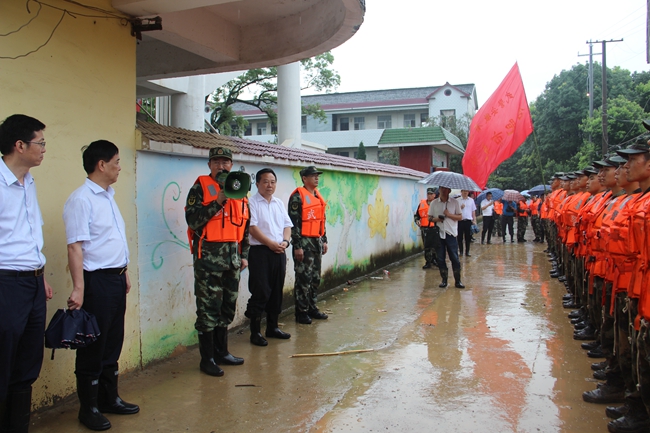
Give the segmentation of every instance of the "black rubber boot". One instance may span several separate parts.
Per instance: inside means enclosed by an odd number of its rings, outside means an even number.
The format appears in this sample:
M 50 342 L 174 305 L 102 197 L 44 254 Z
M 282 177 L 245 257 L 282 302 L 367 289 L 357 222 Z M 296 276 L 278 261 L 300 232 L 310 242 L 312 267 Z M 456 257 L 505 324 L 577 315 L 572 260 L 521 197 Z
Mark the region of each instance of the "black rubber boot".
M 6 430 L 0 430 L 12 433 L 27 433 L 29 427 L 31 407 L 31 402 L 32 388 L 30 387 L 15 391 L 10 391 L 7 396 L 6 403 L 4 406 L 6 411 Z M 0 423 L 0 428 L 4 425 Z
M 254 345 L 261 346 L 263 347 L 268 345 L 267 341 L 261 334 L 261 317 L 257 316 L 255 317 L 251 317 L 250 322 L 250 329 L 251 333 L 250 338 L 250 342 Z
M 455 287 L 458 288 L 465 288 L 461 281 L 461 270 L 459 269 L 455 270 L 453 270 L 453 273 L 455 281 Z
M 214 359 L 214 331 L 204 332 L 199 331 L 198 333 L 200 356 L 201 354 L 200 370 L 206 374 L 213 376 L 223 376 L 224 372 L 216 363 Z
M 218 327 L 214 329 L 214 332 L 215 362 L 220 365 L 240 365 L 244 363 L 244 359 L 242 358 L 236 357 L 229 353 L 228 348 L 228 329 L 225 327 Z
M 137 414 L 140 410 L 139 406 L 134 404 L 128 403 L 121 399 L 118 392 L 118 368 L 105 368 L 99 378 L 98 408 L 103 413 L 124 414 L 122 415 Z
M 81 376 L 77 375 L 77 392 L 80 403 L 80 408 L 78 417 L 81 423 L 91 430 L 100 431 L 110 429 L 111 425 L 108 419 L 99 411 L 97 403 L 99 386 L 99 380 L 89 376 Z
M 440 269 L 440 273 L 442 280 L 442 281 L 439 285 L 440 288 L 444 288 L 447 287 L 448 283 L 448 270 L 446 270 Z
M 292 336 L 288 333 L 284 332 L 279 328 L 278 323 L 278 314 L 271 314 L 267 313 L 267 317 L 266 330 L 265 334 L 267 338 L 289 339 Z

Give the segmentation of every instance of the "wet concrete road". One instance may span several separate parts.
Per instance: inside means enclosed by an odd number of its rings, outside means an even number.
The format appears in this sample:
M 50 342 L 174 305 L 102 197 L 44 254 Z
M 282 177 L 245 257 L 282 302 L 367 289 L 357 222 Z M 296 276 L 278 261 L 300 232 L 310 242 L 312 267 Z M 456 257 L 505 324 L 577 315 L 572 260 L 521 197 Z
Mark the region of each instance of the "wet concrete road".
M 198 372 L 198 348 L 121 380 L 122 398 L 141 405 L 141 413 L 131 416 L 108 415 L 114 431 L 127 432 L 444 432 L 607 432 L 604 406 L 582 402 L 581 393 L 597 386 L 589 366 L 592 361 L 572 338 L 573 329 L 562 306 L 563 285 L 548 277 L 549 265 L 541 244 L 498 243 L 490 245 L 472 245 L 472 257 L 462 257 L 464 290 L 437 288 L 440 278 L 437 269 L 422 270 L 422 256 L 388 269 L 391 275 L 383 279 L 365 279 L 321 301 L 320 308 L 329 313 L 331 319 L 298 326 L 290 315 L 281 318 L 284 330 L 292 334 L 291 340 L 271 340 L 265 348 L 250 345 L 248 329 L 230 335 L 230 352 L 246 359 L 243 366 L 225 366 L 225 376 L 217 379 Z M 88 432 L 76 419 L 78 406 L 75 398 L 67 403 L 34 415 L 31 433 Z M 357 349 L 375 349 L 368 353 L 312 358 L 289 358 L 293 354 L 333 352 Z

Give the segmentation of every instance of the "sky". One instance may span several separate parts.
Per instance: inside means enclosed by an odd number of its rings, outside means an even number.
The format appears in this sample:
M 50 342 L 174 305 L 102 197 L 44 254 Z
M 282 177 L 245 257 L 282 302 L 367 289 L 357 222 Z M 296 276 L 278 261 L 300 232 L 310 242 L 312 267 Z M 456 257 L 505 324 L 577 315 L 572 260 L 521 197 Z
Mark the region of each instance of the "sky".
M 534 101 L 544 90 L 545 86 L 554 76 L 578 63 L 588 63 L 588 58 L 577 55 L 590 53 L 587 41 L 624 40 L 607 44 L 606 59 L 607 67 L 619 66 L 632 72 L 650 70 L 646 60 L 646 0 L 547 0 L 543 1 L 519 0 L 453 0 L 449 1 L 427 0 L 366 0 L 366 12 L 363 25 L 353 37 L 332 51 L 335 59 L 333 67 L 341 75 L 341 85 L 335 92 L 344 92 L 444 85 L 447 81 L 451 84 L 475 84 L 479 107 L 487 100 L 517 61 L 519 66 L 529 103 Z M 594 54 L 601 53 L 602 43 L 593 46 Z M 601 55 L 594 55 L 594 61 L 602 62 Z

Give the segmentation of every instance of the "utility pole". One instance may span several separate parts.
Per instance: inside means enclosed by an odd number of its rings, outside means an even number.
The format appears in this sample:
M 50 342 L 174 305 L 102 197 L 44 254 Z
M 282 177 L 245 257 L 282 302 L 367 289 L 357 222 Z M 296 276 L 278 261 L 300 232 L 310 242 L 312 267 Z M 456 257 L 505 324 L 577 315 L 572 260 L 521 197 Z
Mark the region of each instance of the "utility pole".
M 601 110 L 602 114 L 602 155 L 604 156 L 608 151 L 608 136 L 607 113 L 607 87 L 606 80 L 607 76 L 606 61 L 606 43 L 619 42 L 623 41 L 622 38 L 618 40 L 613 40 L 605 41 L 607 40 L 597 41 L 587 41 L 588 44 L 595 43 L 602 43 L 602 106 Z
M 578 53 L 579 57 L 585 56 L 589 56 L 588 79 L 589 107 L 589 119 L 593 118 L 594 98 L 593 59 L 593 55 L 600 55 L 601 53 L 593 54 L 593 42 L 587 41 L 589 45 L 589 54 L 582 54 Z M 589 140 L 591 143 L 591 132 L 589 135 Z

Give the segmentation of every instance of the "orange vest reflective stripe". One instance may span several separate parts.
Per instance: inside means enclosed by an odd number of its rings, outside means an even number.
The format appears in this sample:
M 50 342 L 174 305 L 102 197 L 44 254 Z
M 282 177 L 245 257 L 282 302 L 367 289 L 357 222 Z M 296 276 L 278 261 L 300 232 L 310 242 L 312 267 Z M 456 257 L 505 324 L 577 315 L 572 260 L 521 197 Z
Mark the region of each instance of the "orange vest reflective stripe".
M 426 200 L 422 200 L 418 208 L 418 214 L 420 218 L 420 227 L 430 227 L 435 225 L 435 223 L 429 221 L 428 216 L 429 205 Z
M 249 218 L 247 198 L 239 199 L 233 199 L 229 198 L 222 209 L 209 220 L 204 227 L 200 236 L 198 252 L 200 259 L 201 255 L 201 250 L 200 245 L 203 240 L 210 242 L 241 242 L 245 232 L 246 222 Z M 218 184 L 210 175 L 200 176 L 194 184 L 200 183 L 203 191 L 203 200 L 202 204 L 206 206 L 217 199 L 220 189 Z M 190 240 L 190 246 L 192 252 L 193 250 L 193 231 L 188 228 L 188 236 Z
M 322 237 L 325 232 L 325 215 L 326 203 L 322 198 L 320 194 L 316 188 L 315 191 L 319 196 L 312 195 L 305 187 L 298 187 L 291 195 L 295 194 L 297 192 L 300 194 L 302 202 L 302 219 L 301 236 L 308 237 Z

